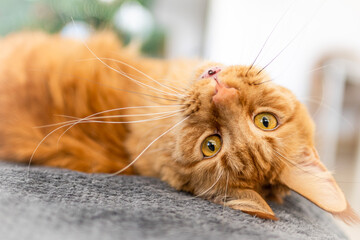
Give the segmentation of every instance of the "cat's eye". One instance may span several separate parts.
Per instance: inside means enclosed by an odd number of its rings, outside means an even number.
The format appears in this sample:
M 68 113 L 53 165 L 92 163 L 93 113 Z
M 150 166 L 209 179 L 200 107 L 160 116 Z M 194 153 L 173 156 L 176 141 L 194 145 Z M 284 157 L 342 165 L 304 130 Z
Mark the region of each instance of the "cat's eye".
M 277 119 L 273 114 L 269 113 L 261 113 L 257 115 L 256 115 L 254 119 L 254 122 L 257 127 L 263 130 L 271 130 L 275 129 L 278 125 L 278 123 Z
M 212 157 L 216 155 L 219 151 L 221 149 L 222 143 L 221 137 L 219 135 L 215 134 L 207 137 L 205 139 L 202 143 L 201 146 L 201 150 L 205 158 L 206 157 Z

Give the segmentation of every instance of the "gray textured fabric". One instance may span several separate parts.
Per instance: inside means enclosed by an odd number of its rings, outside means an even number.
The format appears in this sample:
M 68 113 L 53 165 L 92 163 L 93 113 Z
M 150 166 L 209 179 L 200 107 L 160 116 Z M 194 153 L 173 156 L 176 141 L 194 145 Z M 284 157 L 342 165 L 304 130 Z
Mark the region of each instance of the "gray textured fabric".
M 102 174 L 93 175 L 58 169 L 36 167 L 31 169 L 29 177 L 27 179 L 27 167 L 16 165 L 0 163 L 0 239 L 9 240 L 25 239 L 29 240 L 54 239 L 86 240 L 129 239 L 290 239 L 347 239 L 334 223 L 330 215 L 324 212 L 306 200 L 294 193 L 286 199 L 284 205 L 271 204 L 274 211 L 281 220 L 276 222 L 255 218 L 241 212 L 220 206 L 201 199 L 191 197 L 189 194 L 177 191 L 157 179 L 135 176 L 118 176 L 112 177 Z

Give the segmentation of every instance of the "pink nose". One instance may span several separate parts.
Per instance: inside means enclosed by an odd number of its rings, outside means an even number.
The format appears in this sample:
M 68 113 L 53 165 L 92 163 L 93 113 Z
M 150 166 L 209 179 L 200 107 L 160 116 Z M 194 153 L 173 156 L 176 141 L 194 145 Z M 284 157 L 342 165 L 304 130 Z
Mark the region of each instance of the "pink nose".
M 222 105 L 230 103 L 235 101 L 237 93 L 237 91 L 235 88 L 231 88 L 227 87 L 222 84 L 217 82 L 216 86 L 215 87 L 215 94 L 212 98 L 214 103 L 217 105 Z

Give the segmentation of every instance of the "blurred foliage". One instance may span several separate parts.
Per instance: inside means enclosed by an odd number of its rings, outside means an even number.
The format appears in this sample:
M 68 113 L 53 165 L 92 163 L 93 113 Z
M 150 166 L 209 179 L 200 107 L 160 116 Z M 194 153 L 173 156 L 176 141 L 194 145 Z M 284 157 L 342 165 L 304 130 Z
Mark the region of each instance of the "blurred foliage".
M 102 29 L 106 28 L 115 31 L 125 44 L 131 41 L 132 37 L 128 34 L 115 27 L 114 22 L 114 17 L 117 12 L 123 3 L 128 2 L 135 2 L 139 3 L 146 8 L 150 10 L 153 0 L 0 0 L 0 35 L 3 36 L 11 32 L 23 30 L 31 30 L 40 29 L 51 33 L 55 33 L 61 31 L 65 25 L 73 20 L 85 22 L 95 29 Z M 163 55 L 165 34 L 161 27 L 155 24 L 155 26 L 148 38 L 143 40 L 143 44 L 142 49 L 144 53 L 154 56 L 159 56 Z

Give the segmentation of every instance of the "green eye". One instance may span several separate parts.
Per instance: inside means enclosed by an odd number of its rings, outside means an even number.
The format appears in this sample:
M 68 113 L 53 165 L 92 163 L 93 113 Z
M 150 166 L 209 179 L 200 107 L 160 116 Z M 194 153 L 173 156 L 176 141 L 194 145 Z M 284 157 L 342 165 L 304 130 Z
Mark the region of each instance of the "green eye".
M 277 119 L 276 118 L 273 114 L 269 113 L 261 113 L 257 115 L 256 115 L 254 119 L 254 124 L 259 128 L 263 130 L 271 130 L 275 129 L 278 125 Z
M 205 138 L 201 145 L 201 150 L 205 158 L 206 157 L 211 157 L 216 155 L 221 148 L 222 144 L 222 143 L 221 139 L 219 135 L 212 135 Z

